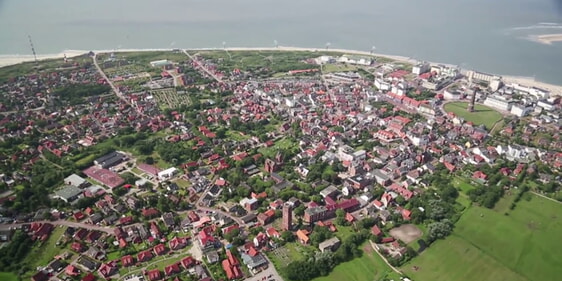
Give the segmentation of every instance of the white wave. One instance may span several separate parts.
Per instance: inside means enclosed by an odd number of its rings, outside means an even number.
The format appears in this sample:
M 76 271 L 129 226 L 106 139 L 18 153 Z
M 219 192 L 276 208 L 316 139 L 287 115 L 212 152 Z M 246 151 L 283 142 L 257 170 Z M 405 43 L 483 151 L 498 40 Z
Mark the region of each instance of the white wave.
M 527 30 L 544 29 L 562 29 L 562 25 L 556 24 L 547 24 L 549 25 L 543 24 L 537 24 L 539 25 L 534 25 L 522 27 L 516 27 L 509 29 L 512 30 Z
M 545 22 L 541 22 L 537 24 L 541 25 L 545 25 L 550 26 L 555 25 L 559 25 L 559 23 Z

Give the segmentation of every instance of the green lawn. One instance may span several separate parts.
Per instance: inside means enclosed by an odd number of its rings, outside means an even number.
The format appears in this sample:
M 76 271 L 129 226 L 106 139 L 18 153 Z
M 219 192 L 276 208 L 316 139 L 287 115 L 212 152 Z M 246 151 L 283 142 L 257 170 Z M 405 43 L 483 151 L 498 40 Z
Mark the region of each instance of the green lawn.
M 0 272 L 0 280 L 5 281 L 16 281 L 18 280 L 18 276 L 15 274 L 11 272 Z
M 467 121 L 471 121 L 476 125 L 484 124 L 488 130 L 492 129 L 495 123 L 502 119 L 502 115 L 498 112 L 486 106 L 476 104 L 474 112 L 468 112 L 467 109 L 468 102 L 452 102 L 444 105 L 444 110 L 447 112 L 453 112 L 458 116 L 463 118 Z
M 115 251 L 113 252 L 107 253 L 107 260 L 110 261 L 119 259 L 122 255 L 119 251 Z
M 313 279 L 313 281 L 365 281 L 382 280 L 384 277 L 398 281 L 400 275 L 391 270 L 377 254 L 373 251 L 364 251 L 362 257 L 354 259 L 351 261 L 340 264 L 335 267 L 329 275 Z M 362 248 L 371 247 L 367 242 Z
M 355 233 L 354 228 L 353 230 L 352 226 L 337 226 L 337 231 L 335 234 L 339 239 L 343 241 L 345 240 L 354 233 Z
M 64 251 L 64 249 L 56 245 L 57 242 L 62 235 L 66 229 L 66 227 L 60 227 L 56 226 L 49 238 L 49 239 L 42 244 L 40 242 L 36 242 L 31 250 L 28 254 L 24 262 L 29 265 L 30 268 L 34 269 L 39 266 L 45 266 L 55 258 L 53 257 Z M 34 271 L 29 271 L 31 272 L 27 272 L 24 279 L 26 279 L 35 273 Z
M 251 138 L 251 136 L 249 135 L 244 135 L 240 134 L 240 132 L 232 130 L 228 130 L 226 133 L 227 138 L 230 140 L 239 141 L 243 141 Z
M 262 147 L 257 150 L 265 157 L 271 158 L 275 157 L 275 155 L 279 150 L 280 149 L 292 149 L 296 147 L 297 147 L 298 143 L 297 142 L 293 142 L 292 138 L 284 138 L 277 140 L 273 146 L 269 147 Z
M 562 257 L 558 253 L 562 251 L 562 245 L 558 241 L 562 233 L 562 223 L 560 216 L 562 209 L 562 205 L 533 195 L 530 201 L 520 200 L 514 210 L 507 210 L 509 215 L 505 215 L 506 209 L 503 203 L 498 207 L 501 211 L 491 210 L 475 206 L 470 207 L 463 215 L 457 224 L 453 235 L 442 241 L 438 241 L 418 257 L 403 267 L 403 271 L 416 280 L 520 280 L 556 280 L 562 273 Z M 506 198 L 506 205 L 510 204 L 511 198 Z M 413 266 L 419 266 L 418 271 L 413 270 Z
M 357 71 L 360 67 L 355 65 L 343 64 L 337 63 L 339 64 L 326 64 L 322 66 L 322 69 L 324 73 L 337 72 L 345 72 L 349 71 L 353 72 Z
M 13 273 L 9 272 L 0 272 L 0 280 L 5 281 L 17 281 L 18 279 L 17 275 Z

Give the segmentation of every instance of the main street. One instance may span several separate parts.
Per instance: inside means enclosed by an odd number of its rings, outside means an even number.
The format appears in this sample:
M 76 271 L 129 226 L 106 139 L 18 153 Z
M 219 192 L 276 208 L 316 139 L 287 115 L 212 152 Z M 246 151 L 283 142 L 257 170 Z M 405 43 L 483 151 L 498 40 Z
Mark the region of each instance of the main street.
M 184 54 L 188 56 L 190 59 L 191 60 L 196 63 L 198 67 L 199 67 L 205 72 L 218 82 L 222 82 L 222 80 L 213 73 L 210 71 L 199 62 L 198 60 L 194 59 L 194 57 L 189 54 L 186 50 L 182 50 Z
M 132 106 L 132 105 L 130 101 L 112 82 L 103 71 L 99 65 L 97 61 L 97 53 L 94 53 L 93 57 L 92 55 L 93 62 L 97 70 L 102 77 L 108 84 L 117 97 L 136 110 L 140 115 L 144 116 L 146 115 L 137 109 L 139 108 Z
M 75 222 L 64 220 L 48 221 L 44 220 L 42 221 L 33 221 L 36 223 L 48 223 L 52 224 L 56 226 L 62 225 L 70 227 L 78 228 L 82 228 L 90 230 L 95 230 L 107 233 L 113 236 L 114 232 L 114 227 L 104 227 L 90 224 Z M 31 224 L 32 222 L 27 223 L 22 223 L 4 224 L 0 224 L 0 230 L 7 230 L 20 227 L 26 224 Z

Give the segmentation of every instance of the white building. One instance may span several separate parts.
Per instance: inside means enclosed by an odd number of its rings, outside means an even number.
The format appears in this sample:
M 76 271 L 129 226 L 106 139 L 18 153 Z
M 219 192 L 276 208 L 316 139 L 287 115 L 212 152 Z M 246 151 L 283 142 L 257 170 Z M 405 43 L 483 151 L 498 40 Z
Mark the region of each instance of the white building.
M 497 109 L 505 111 L 510 111 L 511 107 L 511 101 L 509 101 L 502 97 L 497 95 L 489 95 L 484 102 L 484 105 Z
M 406 133 L 408 134 L 406 135 L 410 141 L 411 141 L 414 146 L 421 146 L 426 145 L 429 143 L 429 139 L 428 137 L 424 135 L 419 135 L 410 133 Z
M 158 176 L 159 180 L 168 180 L 172 178 L 178 173 L 178 169 L 174 167 L 172 167 L 158 173 Z
M 503 82 L 499 79 L 494 78 L 494 79 L 490 81 L 489 86 L 492 91 L 497 91 L 503 86 Z
M 344 55 L 340 57 L 339 57 L 337 61 L 343 63 L 355 64 L 359 65 L 370 66 L 372 63 L 373 65 L 374 60 L 372 57 L 356 56 L 352 56 Z
M 385 81 L 381 79 L 375 79 L 375 80 L 374 84 L 377 89 L 382 90 L 389 90 L 391 88 L 391 84 L 390 83 Z
M 548 101 L 542 100 L 537 102 L 537 106 L 541 107 L 542 108 L 547 111 L 552 111 L 554 109 L 554 105 Z
M 423 62 L 424 63 L 420 63 L 414 66 L 413 65 L 412 72 L 413 74 L 420 75 L 427 72 L 431 69 L 431 67 L 429 63 Z
M 494 75 L 480 72 L 474 71 L 468 71 L 467 74 L 468 80 L 471 81 L 477 80 L 480 81 L 491 82 L 494 80 L 498 80 L 501 78 L 498 76 Z
M 360 163 L 366 159 L 366 151 L 364 150 L 359 150 L 352 153 L 353 160 L 352 158 L 352 161 L 354 166 L 356 166 L 360 164 Z
M 328 64 L 335 63 L 336 61 L 336 59 L 334 57 L 330 56 L 321 56 L 317 58 L 316 57 L 315 62 L 318 64 Z
M 529 114 L 529 112 L 533 111 L 533 108 L 531 107 L 526 107 L 522 105 L 513 105 L 510 112 L 512 114 L 519 117 L 523 117 Z
M 452 91 L 448 89 L 443 91 L 443 98 L 446 100 L 459 100 L 461 96 L 461 94 L 457 91 Z

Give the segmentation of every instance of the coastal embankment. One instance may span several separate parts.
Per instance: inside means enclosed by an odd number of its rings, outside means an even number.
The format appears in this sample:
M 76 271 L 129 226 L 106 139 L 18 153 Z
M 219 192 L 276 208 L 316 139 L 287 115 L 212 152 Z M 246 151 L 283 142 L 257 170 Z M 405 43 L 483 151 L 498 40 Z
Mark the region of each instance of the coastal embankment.
M 219 50 L 238 51 L 305 51 L 309 52 L 322 51 L 327 51 L 353 55 L 362 55 L 382 57 L 401 62 L 412 64 L 419 62 L 418 60 L 403 56 L 383 54 L 356 50 L 316 48 L 307 48 L 283 46 L 277 47 L 230 47 L 225 49 L 221 48 L 188 48 L 184 50 L 196 52 L 201 51 Z M 526 77 L 499 75 L 506 84 L 514 83 L 531 87 L 541 88 L 549 91 L 555 95 L 562 95 L 562 85 L 554 85 L 537 81 L 532 77 Z M 11 65 L 34 60 L 33 55 L 0 55 L 0 67 Z M 90 50 L 66 50 L 57 54 L 37 55 L 38 60 L 61 58 L 65 56 L 69 58 L 88 53 Z M 158 49 L 134 49 L 100 50 L 91 50 L 96 53 L 108 53 L 112 52 L 117 53 L 123 52 L 160 51 L 170 51 L 170 48 L 162 48 Z M 550 37 L 544 40 L 558 41 L 562 41 L 562 34 L 555 34 L 560 37 Z M 433 64 L 440 64 L 450 66 L 456 66 L 451 64 L 434 62 L 429 62 Z

